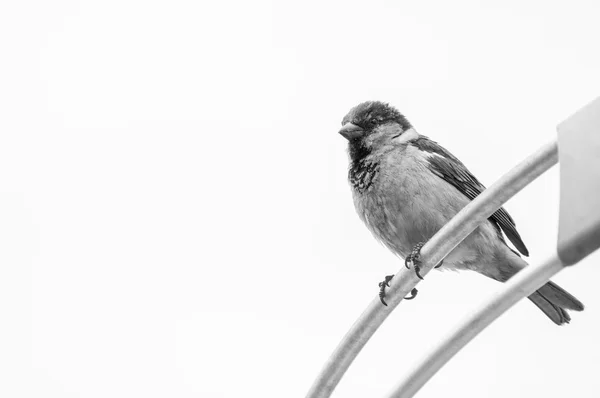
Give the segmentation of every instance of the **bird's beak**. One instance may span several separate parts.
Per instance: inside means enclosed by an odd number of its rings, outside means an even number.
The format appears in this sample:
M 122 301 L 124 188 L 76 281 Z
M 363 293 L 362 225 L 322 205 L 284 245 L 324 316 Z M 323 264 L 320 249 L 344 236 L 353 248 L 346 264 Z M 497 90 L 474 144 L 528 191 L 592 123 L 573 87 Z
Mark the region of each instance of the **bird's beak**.
M 349 123 L 344 124 L 342 128 L 339 130 L 339 134 L 341 134 L 345 139 L 350 140 L 359 136 L 363 133 L 364 130 L 360 127 L 352 123 L 348 122 Z

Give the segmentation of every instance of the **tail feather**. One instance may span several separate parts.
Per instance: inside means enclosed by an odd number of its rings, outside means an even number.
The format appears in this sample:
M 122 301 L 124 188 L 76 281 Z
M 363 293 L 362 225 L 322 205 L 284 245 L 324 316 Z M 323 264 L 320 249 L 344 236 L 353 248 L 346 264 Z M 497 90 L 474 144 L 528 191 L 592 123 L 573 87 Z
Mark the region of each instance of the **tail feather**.
M 538 291 L 537 291 L 528 297 L 541 311 L 557 325 L 561 325 L 565 323 L 569 323 L 571 319 L 569 315 L 566 310 L 552 303 L 548 298 L 543 295 Z
M 545 315 L 558 325 L 568 323 L 572 319 L 566 310 L 579 311 L 585 310 L 582 302 L 553 282 L 549 281 L 528 297 Z M 494 266 L 479 271 L 483 274 L 499 281 L 504 282 L 509 279 L 521 269 L 527 266 L 526 262 L 515 254 L 511 252 L 509 256 L 501 258 Z
M 568 323 L 571 319 L 566 310 L 582 311 L 584 309 L 584 305 L 572 295 L 553 282 L 550 281 L 528 297 L 533 303 L 549 317 L 552 321 L 558 325 Z
M 538 291 L 541 295 L 545 297 L 552 303 L 566 309 L 577 311 L 581 311 L 584 309 L 584 305 L 579 300 L 556 284 L 550 281 L 539 289 Z

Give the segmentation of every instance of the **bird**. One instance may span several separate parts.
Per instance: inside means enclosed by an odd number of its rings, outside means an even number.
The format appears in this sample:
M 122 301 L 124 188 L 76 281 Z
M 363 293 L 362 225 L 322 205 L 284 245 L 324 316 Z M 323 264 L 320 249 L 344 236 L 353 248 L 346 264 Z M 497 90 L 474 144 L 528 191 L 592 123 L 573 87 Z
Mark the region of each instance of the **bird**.
M 354 106 L 344 117 L 339 132 L 348 142 L 349 167 L 348 178 L 356 211 L 361 219 L 377 240 L 398 256 L 405 259 L 406 267 L 412 264 L 420 279 L 419 256 L 420 248 L 426 242 L 464 207 L 485 190 L 484 186 L 465 166 L 461 161 L 439 144 L 426 136 L 419 134 L 405 116 L 387 102 L 367 101 Z M 471 270 L 500 282 L 505 282 L 529 264 L 521 256 L 528 256 L 529 252 L 517 230 L 514 220 L 504 208 L 500 208 L 450 252 L 438 267 L 451 270 Z M 567 310 L 582 311 L 585 307 L 579 300 L 550 280 L 528 297 L 541 311 L 557 325 L 568 324 L 571 318 Z M 379 284 L 381 302 L 386 305 L 384 290 L 393 276 L 392 274 Z M 510 241 L 516 250 L 509 247 L 504 236 Z

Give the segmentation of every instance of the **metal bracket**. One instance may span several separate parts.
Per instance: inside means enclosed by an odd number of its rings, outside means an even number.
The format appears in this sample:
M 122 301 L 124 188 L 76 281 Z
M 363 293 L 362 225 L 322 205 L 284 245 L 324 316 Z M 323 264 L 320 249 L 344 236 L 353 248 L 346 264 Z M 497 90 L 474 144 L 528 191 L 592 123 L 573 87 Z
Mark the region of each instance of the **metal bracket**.
M 560 171 L 560 202 L 558 248 L 558 255 L 564 265 L 573 265 L 600 247 L 600 97 L 580 110 L 557 127 Z

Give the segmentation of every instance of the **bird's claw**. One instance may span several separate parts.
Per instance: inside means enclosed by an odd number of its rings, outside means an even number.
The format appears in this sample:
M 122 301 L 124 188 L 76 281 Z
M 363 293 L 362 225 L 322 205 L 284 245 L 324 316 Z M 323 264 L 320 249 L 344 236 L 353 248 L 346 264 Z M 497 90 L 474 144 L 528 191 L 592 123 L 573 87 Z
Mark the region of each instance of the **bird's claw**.
M 417 264 L 414 265 L 415 273 L 419 279 L 424 280 L 424 278 L 420 275 L 420 271 L 421 269 L 419 265 Z
M 424 280 L 420 273 L 421 269 L 420 264 L 420 251 L 424 244 L 424 242 L 420 242 L 414 247 L 410 255 L 407 256 L 405 260 L 405 266 L 410 270 L 409 263 L 413 263 L 416 275 L 419 279 Z M 440 268 L 443 264 L 443 260 L 433 268 Z
M 415 271 L 417 275 L 420 279 L 423 279 L 421 275 L 420 274 L 420 268 L 419 264 L 420 252 L 421 249 L 425 243 L 426 242 L 419 242 L 413 247 L 412 251 L 405 259 L 405 265 L 407 269 L 410 269 L 410 265 L 408 264 L 412 263 L 415 269 Z
M 378 285 L 380 289 L 379 292 L 379 296 L 380 300 L 383 305 L 387 306 L 387 304 L 384 299 L 385 297 L 385 288 L 390 286 L 389 283 L 393 277 L 395 275 L 389 275 L 384 278 L 384 281 L 380 282 Z
M 379 297 L 381 302 L 384 306 L 387 306 L 387 304 L 384 299 L 385 299 L 385 288 L 390 286 L 389 283 L 392 279 L 394 275 L 389 275 L 384 278 L 384 281 L 380 282 L 378 285 L 380 289 L 379 293 Z M 406 300 L 410 300 L 414 299 L 417 295 L 419 291 L 415 288 L 414 287 L 411 291 L 411 295 L 407 297 L 403 298 Z
M 406 300 L 410 300 L 414 299 L 417 295 L 418 294 L 418 290 L 415 288 L 414 287 L 411 291 L 411 296 L 403 298 Z

